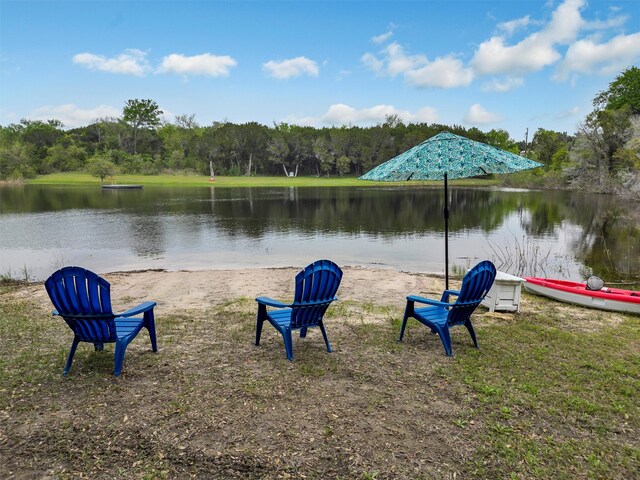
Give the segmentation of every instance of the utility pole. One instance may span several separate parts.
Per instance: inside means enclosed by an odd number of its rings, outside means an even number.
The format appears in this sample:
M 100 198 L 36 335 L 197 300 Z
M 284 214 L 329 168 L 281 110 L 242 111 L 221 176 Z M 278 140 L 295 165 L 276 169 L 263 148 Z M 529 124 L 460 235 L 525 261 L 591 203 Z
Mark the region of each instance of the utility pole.
M 527 126 L 525 133 L 525 147 L 524 151 L 525 155 L 527 153 L 528 143 L 528 128 Z

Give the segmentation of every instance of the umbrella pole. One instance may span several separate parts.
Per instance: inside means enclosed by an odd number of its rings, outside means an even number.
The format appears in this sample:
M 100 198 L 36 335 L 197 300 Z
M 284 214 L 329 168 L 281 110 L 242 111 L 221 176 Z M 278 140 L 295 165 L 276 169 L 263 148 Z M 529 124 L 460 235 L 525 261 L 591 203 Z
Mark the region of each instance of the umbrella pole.
M 448 176 L 446 172 L 444 175 L 444 193 L 445 197 L 444 208 L 445 237 L 445 284 L 447 291 L 449 288 L 448 259 L 448 220 L 449 216 L 448 199 Z

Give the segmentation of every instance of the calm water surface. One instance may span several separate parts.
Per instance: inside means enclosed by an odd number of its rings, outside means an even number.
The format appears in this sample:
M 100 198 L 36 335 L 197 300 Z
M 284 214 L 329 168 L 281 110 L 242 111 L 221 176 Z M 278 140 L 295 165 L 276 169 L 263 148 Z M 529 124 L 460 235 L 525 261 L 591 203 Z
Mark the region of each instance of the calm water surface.
M 44 279 L 59 266 L 75 264 L 100 272 L 140 269 L 217 269 L 276 266 L 302 266 L 318 258 L 329 258 L 342 265 L 379 266 L 419 272 L 444 273 L 443 191 L 439 188 L 400 187 L 326 188 L 150 188 L 127 191 L 103 191 L 96 187 L 0 186 L 0 274 L 20 275 L 25 268 L 34 279 Z M 450 264 L 464 269 L 481 259 L 491 258 L 501 270 L 522 275 L 532 274 L 581 279 L 592 273 L 609 280 L 637 279 L 640 275 L 640 205 L 625 203 L 613 197 L 562 192 L 510 191 L 491 189 L 453 188 L 450 192 Z

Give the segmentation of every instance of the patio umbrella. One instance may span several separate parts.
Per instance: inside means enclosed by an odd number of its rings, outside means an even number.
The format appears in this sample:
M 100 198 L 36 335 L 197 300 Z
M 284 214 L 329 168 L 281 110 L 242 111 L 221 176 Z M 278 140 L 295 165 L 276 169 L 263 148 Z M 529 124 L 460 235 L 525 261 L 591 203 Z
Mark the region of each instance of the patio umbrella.
M 412 180 L 444 180 L 445 263 L 445 272 L 446 288 L 449 289 L 448 266 L 448 223 L 449 213 L 447 180 L 453 179 L 467 178 L 489 174 L 505 174 L 538 167 L 542 164 L 492 146 L 447 132 L 441 132 L 401 154 L 381 164 L 359 178 L 364 180 L 398 182 Z

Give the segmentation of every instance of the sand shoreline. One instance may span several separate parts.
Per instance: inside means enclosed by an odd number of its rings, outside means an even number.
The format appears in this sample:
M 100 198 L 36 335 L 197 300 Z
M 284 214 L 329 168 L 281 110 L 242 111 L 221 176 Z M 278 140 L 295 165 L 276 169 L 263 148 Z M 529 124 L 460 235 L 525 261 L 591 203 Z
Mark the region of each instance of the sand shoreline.
M 135 303 L 150 300 L 157 301 L 159 311 L 170 313 L 179 313 L 183 311 L 211 308 L 241 297 L 253 299 L 258 296 L 266 296 L 285 301 L 293 296 L 295 275 L 301 269 L 289 267 L 222 270 L 180 270 L 176 271 L 154 270 L 112 272 L 101 275 L 111 283 L 112 302 L 115 310 L 131 307 Z M 337 294 L 340 300 L 345 301 L 398 307 L 403 309 L 407 294 L 416 294 L 438 298 L 444 288 L 444 278 L 437 275 L 399 271 L 391 269 L 348 266 L 343 268 L 344 276 Z M 20 289 L 19 296 L 28 296 L 48 309 L 51 304 L 41 281 Z M 454 279 L 451 283 L 454 289 L 460 283 Z

